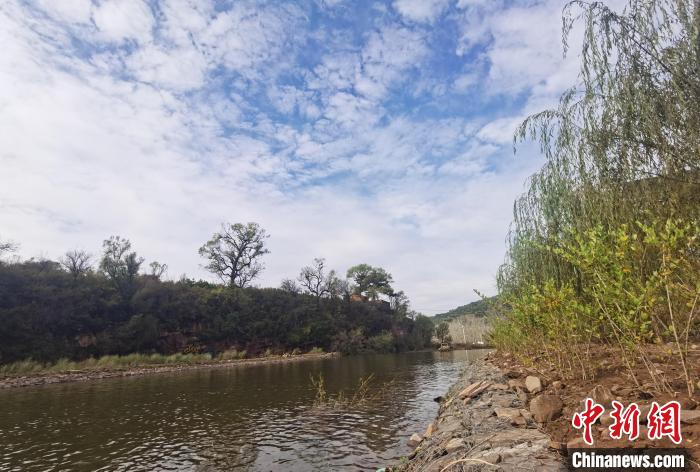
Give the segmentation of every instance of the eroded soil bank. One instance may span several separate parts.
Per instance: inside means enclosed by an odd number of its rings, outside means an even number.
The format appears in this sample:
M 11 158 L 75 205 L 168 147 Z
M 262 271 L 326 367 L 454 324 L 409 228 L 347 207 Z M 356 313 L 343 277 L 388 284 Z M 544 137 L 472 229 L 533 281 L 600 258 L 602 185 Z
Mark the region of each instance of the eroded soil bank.
M 201 369 L 223 368 L 242 365 L 253 365 L 296 362 L 304 360 L 329 358 L 339 356 L 337 353 L 310 353 L 284 357 L 279 356 L 260 358 L 228 360 L 189 364 L 157 365 L 139 366 L 123 369 L 97 369 L 70 371 L 58 373 L 41 373 L 22 376 L 11 376 L 0 378 L 0 389 L 25 387 L 61 383 L 87 381 L 119 377 L 127 377 Z
M 416 471 L 435 472 L 469 470 L 531 470 L 540 472 L 566 470 L 566 456 L 569 449 L 585 447 L 579 431 L 573 429 L 570 422 L 574 411 L 583 411 L 583 400 L 588 396 L 609 407 L 613 399 L 626 405 L 633 401 L 639 404 L 644 417 L 651 401 L 666 402 L 672 395 L 654 396 L 643 387 L 634 388 L 625 383 L 625 378 L 618 372 L 614 378 L 601 377 L 595 382 L 564 382 L 551 372 L 543 372 L 525 368 L 511 357 L 492 353 L 484 359 L 468 365 L 459 380 L 441 400 L 437 418 L 427 428 L 411 437 L 416 450 L 407 459 L 390 470 L 397 471 Z M 695 464 L 700 454 L 700 412 L 696 399 L 676 394 L 676 398 L 682 405 L 682 417 L 683 446 L 688 449 L 692 456 L 694 470 L 700 470 Z M 646 433 L 645 417 L 642 421 L 640 439 L 634 442 L 610 439 L 607 426 L 611 423 L 607 413 L 593 427 L 595 447 L 674 447 L 668 439 L 652 441 L 642 438 Z

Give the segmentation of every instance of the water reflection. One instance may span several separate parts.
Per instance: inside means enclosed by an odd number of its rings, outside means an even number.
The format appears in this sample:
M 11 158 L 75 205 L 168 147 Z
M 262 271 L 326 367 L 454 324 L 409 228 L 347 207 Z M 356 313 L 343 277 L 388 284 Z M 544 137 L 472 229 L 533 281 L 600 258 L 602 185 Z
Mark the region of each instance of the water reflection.
M 394 355 L 375 355 L 209 370 L 4 391 L 0 392 L 0 470 L 281 470 L 374 469 L 390 462 L 409 452 L 406 442 L 411 433 L 422 430 L 435 414 L 438 406 L 431 399 L 443 393 L 456 378 L 464 362 L 484 355 L 486 351 L 457 351 L 450 353 L 423 352 Z M 321 410 L 312 408 L 314 393 L 309 376 L 324 374 L 329 394 L 342 390 L 351 396 L 360 378 L 374 373 L 374 385 L 381 386 L 391 382 L 391 391 L 376 402 L 349 409 Z

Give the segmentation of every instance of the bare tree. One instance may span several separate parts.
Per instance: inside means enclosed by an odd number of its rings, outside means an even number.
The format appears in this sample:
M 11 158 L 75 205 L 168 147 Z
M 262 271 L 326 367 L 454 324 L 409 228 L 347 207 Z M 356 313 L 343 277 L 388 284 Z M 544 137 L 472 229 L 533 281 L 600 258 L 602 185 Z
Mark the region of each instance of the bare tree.
M 154 277 L 159 280 L 160 280 L 162 276 L 166 273 L 168 268 L 167 264 L 162 264 L 157 261 L 154 261 L 149 264 L 151 270 L 150 275 Z
M 215 233 L 207 243 L 199 249 L 199 254 L 209 260 L 205 268 L 219 277 L 222 281 L 227 282 L 230 286 L 245 287 L 264 269 L 264 265 L 258 260 L 270 251 L 265 248 L 265 240 L 270 236 L 256 223 L 251 222 L 246 225 L 241 223 L 231 224 L 223 224 L 220 232 Z
M 326 278 L 324 272 L 325 262 L 325 258 L 315 258 L 313 264 L 302 268 L 298 277 L 298 280 L 304 289 L 309 293 L 317 297 L 323 296 L 328 290 Z
M 5 253 L 11 253 L 16 251 L 17 249 L 17 244 L 11 241 L 0 241 L 0 257 Z
M 74 249 L 65 253 L 65 254 L 59 261 L 62 267 L 70 273 L 73 277 L 76 280 L 89 272 L 92 268 L 92 255 L 83 250 Z

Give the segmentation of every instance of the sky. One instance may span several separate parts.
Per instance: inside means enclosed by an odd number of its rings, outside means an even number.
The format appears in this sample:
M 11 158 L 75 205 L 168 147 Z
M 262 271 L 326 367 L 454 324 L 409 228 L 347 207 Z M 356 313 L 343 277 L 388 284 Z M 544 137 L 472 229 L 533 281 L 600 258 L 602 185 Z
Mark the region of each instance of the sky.
M 494 295 L 496 271 L 504 258 L 514 199 L 524 191 L 526 179 L 544 163 L 536 145 L 526 143 L 513 152 L 512 131 L 529 114 L 555 105 L 561 92 L 577 82 L 579 60 L 575 47 L 564 58 L 561 40 L 561 0 L 403 0 L 385 1 L 317 0 L 284 1 L 136 0 L 1 0 L 0 15 L 0 239 L 18 242 L 20 257 L 55 258 L 76 247 L 98 255 L 103 240 L 113 234 L 128 238 L 142 257 L 168 264 L 168 278 L 191 277 L 212 280 L 196 250 L 225 222 L 258 222 L 270 235 L 259 286 L 278 286 L 282 278 L 293 278 L 316 257 L 325 257 L 329 266 L 342 273 L 357 262 L 381 266 L 394 275 L 394 287 L 405 291 L 416 310 L 432 315 L 476 299 L 474 289 Z

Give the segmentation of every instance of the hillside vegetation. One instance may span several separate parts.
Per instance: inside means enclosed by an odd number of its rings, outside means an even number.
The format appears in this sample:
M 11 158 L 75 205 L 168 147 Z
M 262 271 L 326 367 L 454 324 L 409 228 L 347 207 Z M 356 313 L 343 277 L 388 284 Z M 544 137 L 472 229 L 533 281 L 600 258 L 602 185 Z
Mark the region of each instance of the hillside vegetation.
M 499 348 L 516 353 L 525 363 L 537 359 L 555 368 L 563 377 L 594 378 L 596 371 L 590 355 L 600 349 L 611 350 L 610 359 L 620 359 L 632 381 L 641 384 L 639 366 L 654 390 L 694 392 L 697 380 L 688 364 L 688 349 L 699 337 L 700 282 L 700 3 L 691 0 L 631 1 L 620 15 L 600 3 L 571 2 L 564 11 L 564 40 L 576 22 L 584 27 L 580 81 L 562 96 L 558 107 L 529 117 L 519 128 L 516 139 L 537 139 L 546 158 L 545 166 L 530 178 L 525 194 L 516 201 L 507 257 L 497 277 L 503 313 L 494 330 L 493 340 Z M 659 366 L 672 360 L 678 376 Z

